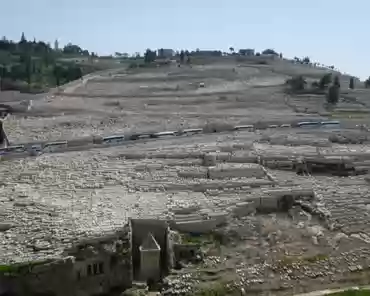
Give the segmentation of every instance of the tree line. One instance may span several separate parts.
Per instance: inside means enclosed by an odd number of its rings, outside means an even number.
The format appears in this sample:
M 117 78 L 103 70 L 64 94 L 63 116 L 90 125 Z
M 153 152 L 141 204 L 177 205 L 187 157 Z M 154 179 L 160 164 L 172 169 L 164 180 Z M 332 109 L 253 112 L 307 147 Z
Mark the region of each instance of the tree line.
M 0 90 L 18 90 L 22 92 L 40 92 L 45 91 L 51 87 L 58 86 L 67 82 L 81 78 L 83 75 L 93 71 L 93 67 L 83 67 L 76 64 L 74 58 L 83 58 L 90 60 L 96 56 L 96 54 L 70 43 L 59 49 L 52 48 L 50 44 L 43 41 L 38 41 L 34 39 L 31 41 L 27 39 L 23 32 L 19 41 L 8 40 L 5 36 L 0 41 Z

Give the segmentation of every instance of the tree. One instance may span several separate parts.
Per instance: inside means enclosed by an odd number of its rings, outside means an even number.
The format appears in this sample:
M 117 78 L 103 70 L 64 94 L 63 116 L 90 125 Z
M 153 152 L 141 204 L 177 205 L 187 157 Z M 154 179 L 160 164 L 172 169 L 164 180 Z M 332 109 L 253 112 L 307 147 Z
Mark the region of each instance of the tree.
M 5 77 L 6 69 L 5 65 L 0 65 L 0 91 L 3 90 L 3 80 Z
M 68 43 L 63 49 L 63 53 L 68 54 L 72 54 L 81 55 L 83 51 L 84 50 L 80 49 L 82 48 L 76 45 L 71 44 L 73 43 Z
M 349 86 L 350 89 L 354 89 L 355 87 L 354 77 L 350 77 Z
M 310 62 L 310 61 L 309 57 L 304 57 L 302 61 L 304 64 L 309 64 Z
M 329 87 L 327 97 L 327 102 L 330 104 L 335 104 L 339 101 L 340 89 L 341 88 L 334 84 Z
M 366 88 L 370 87 L 370 75 L 369 77 L 365 82 L 365 88 Z
M 32 59 L 30 55 L 28 55 L 27 54 L 25 63 L 26 69 L 26 74 L 27 82 L 30 87 L 32 79 L 33 64 Z
M 300 75 L 301 76 L 296 76 L 290 79 L 286 80 L 286 84 L 290 86 L 291 90 L 296 91 L 304 90 L 305 86 L 307 83 L 304 77 Z
M 265 49 L 262 53 L 262 54 L 267 55 L 274 55 L 278 56 L 279 55 L 275 50 L 271 49 Z
M 328 86 L 332 81 L 332 73 L 328 73 L 326 74 L 320 79 L 319 83 L 319 87 L 320 89 L 324 89 L 328 87 Z
M 27 43 L 27 42 L 24 32 L 22 32 L 21 38 L 19 43 Z
M 60 82 L 62 76 L 63 68 L 59 65 L 55 65 L 53 70 L 53 74 L 55 78 L 56 84 L 59 87 L 61 83 Z
M 180 55 L 180 62 L 181 64 L 184 63 L 185 54 L 184 50 L 181 50 Z
M 338 87 L 340 88 L 341 84 L 340 86 L 340 80 L 338 75 L 337 74 L 334 78 L 334 80 L 333 84 Z
M 229 47 L 229 50 L 232 55 L 235 51 L 236 50 L 232 47 Z
M 156 52 L 149 49 L 147 49 L 144 55 L 144 62 L 147 63 L 151 63 L 155 61 L 156 57 Z

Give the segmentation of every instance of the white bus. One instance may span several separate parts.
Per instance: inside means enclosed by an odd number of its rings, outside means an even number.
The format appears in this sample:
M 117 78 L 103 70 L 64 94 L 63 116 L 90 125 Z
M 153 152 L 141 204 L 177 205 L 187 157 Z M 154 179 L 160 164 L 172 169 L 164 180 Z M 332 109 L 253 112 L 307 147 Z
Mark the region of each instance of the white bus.
M 120 144 L 125 140 L 125 136 L 123 135 L 120 135 L 116 136 L 112 136 L 104 137 L 103 139 L 103 143 L 109 145 Z
M 47 143 L 44 145 L 43 152 L 54 152 L 59 151 L 68 147 L 68 142 L 66 141 L 56 141 L 58 142 L 53 142 Z
M 24 145 L 16 145 L 14 146 L 9 146 L 5 148 L 6 152 L 10 152 L 21 153 L 26 151 L 26 149 Z

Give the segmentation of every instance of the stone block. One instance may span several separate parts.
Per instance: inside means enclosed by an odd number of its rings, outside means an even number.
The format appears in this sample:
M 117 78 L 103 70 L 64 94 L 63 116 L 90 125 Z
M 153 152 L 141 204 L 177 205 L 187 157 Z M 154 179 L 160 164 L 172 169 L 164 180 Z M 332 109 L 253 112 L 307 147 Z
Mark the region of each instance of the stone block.
M 262 196 L 260 199 L 260 204 L 258 208 L 259 211 L 264 212 L 274 212 L 279 210 L 280 209 L 279 206 L 280 206 L 279 201 L 281 197 L 277 196 L 272 196 L 268 195 L 266 196 Z
M 237 144 L 233 144 L 233 148 L 236 150 L 251 150 L 253 146 L 253 144 L 249 143 L 235 143 Z
M 208 171 L 205 167 L 204 170 L 200 169 L 193 169 L 183 170 L 178 172 L 178 177 L 183 178 L 207 178 Z
M 189 221 L 175 222 L 173 226 L 174 229 L 185 233 L 192 233 L 199 234 L 208 233 L 215 229 L 217 227 L 218 223 L 216 219 L 211 219 L 207 220 L 199 220 Z
M 247 216 L 255 212 L 256 211 L 256 207 L 254 203 L 255 202 L 243 202 L 236 204 L 233 208 L 233 214 L 238 217 L 242 217 Z
M 208 218 L 212 220 L 216 220 L 217 224 L 217 225 L 221 225 L 227 222 L 228 213 L 226 212 L 214 212 L 216 213 L 212 213 L 208 214 Z
M 243 151 L 237 151 L 232 155 L 231 156 L 229 162 L 236 163 L 256 163 L 257 161 L 257 156 L 249 152 Z
M 208 173 L 209 178 L 213 179 L 232 178 L 265 178 L 265 173 L 261 167 L 261 166 L 254 164 L 220 164 L 209 168 Z

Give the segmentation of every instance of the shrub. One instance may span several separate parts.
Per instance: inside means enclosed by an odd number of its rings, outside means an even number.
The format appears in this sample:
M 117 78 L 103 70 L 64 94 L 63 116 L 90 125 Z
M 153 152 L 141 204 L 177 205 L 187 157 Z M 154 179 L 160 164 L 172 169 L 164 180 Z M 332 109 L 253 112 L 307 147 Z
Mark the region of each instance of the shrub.
M 314 81 L 313 83 L 312 81 L 311 87 L 314 88 L 319 88 L 320 86 L 319 82 L 318 81 Z
M 307 83 L 304 77 L 300 75 L 301 76 L 296 76 L 290 79 L 286 80 L 286 84 L 290 86 L 291 90 L 295 91 L 304 90 L 305 86 Z
M 138 67 L 138 64 L 134 62 L 131 62 L 128 66 L 129 69 L 134 69 Z

